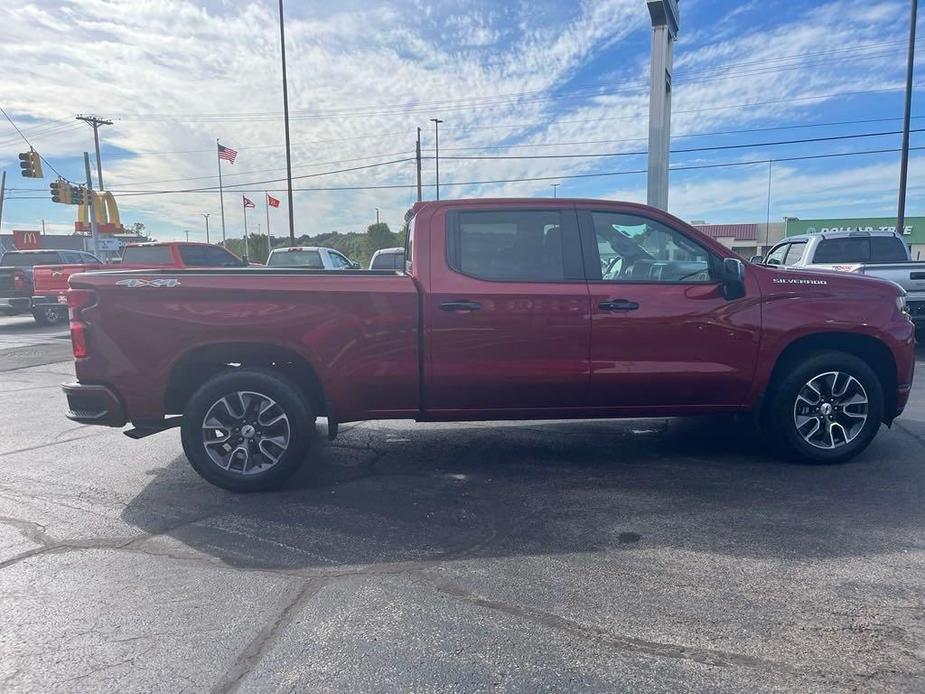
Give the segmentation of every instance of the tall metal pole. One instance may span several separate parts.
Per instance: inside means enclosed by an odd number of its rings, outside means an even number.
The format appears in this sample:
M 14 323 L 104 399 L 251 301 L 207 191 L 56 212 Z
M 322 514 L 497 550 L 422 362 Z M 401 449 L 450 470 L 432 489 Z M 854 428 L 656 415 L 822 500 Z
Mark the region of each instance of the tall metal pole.
M 773 160 L 768 160 L 768 178 L 767 201 L 766 228 L 765 229 L 765 246 L 764 251 L 766 252 L 769 242 L 770 219 L 771 201 L 772 173 L 772 168 Z
M 222 244 L 224 248 L 226 245 L 226 233 L 224 209 L 223 198 L 222 171 L 221 160 L 218 149 L 219 143 L 218 139 L 216 139 L 216 153 L 217 159 L 220 194 L 221 222 L 222 220 Z
M 189 237 L 190 231 L 188 230 L 184 230 L 184 232 L 186 236 L 186 241 L 189 242 Z
M 647 0 L 653 30 L 651 48 L 648 159 L 647 200 L 649 205 L 665 210 L 668 206 L 669 162 L 673 45 L 679 26 L 677 0 Z
M 210 213 L 201 213 L 205 220 L 205 225 L 206 243 L 208 244 L 210 243 L 209 230 L 209 219 Z
M 284 114 L 287 178 L 290 245 L 295 245 L 294 232 L 294 210 L 292 180 L 289 118 L 288 95 L 285 44 L 283 0 L 279 0 L 279 8 L 282 78 Z
M 93 129 L 98 180 L 100 191 L 104 190 L 102 175 L 101 159 L 99 137 L 98 131 L 101 125 L 113 125 L 112 121 L 92 116 L 79 115 L 75 118 L 90 124 Z
M 440 191 L 439 187 L 440 183 L 439 176 L 439 124 L 445 121 L 435 118 L 429 119 L 434 122 L 435 130 L 435 153 L 436 175 L 436 200 L 440 201 Z
M 99 257 L 98 228 L 95 210 L 91 171 L 88 152 L 84 152 L 85 172 L 86 176 L 87 198 L 88 211 L 91 228 L 91 239 L 92 253 Z
M 380 221 L 380 210 L 377 206 L 376 211 L 376 222 L 377 226 L 379 225 Z
M 416 154 L 417 187 L 417 201 L 422 202 L 422 185 L 421 176 L 422 170 L 421 147 L 421 128 L 417 127 Z
M 2 218 L 3 206 L 5 194 L 5 183 L 6 173 L 4 169 L 0 178 L 0 227 L 2 227 Z M 43 229 L 44 227 L 44 219 L 43 221 Z
M 269 200 L 269 196 L 268 191 L 265 191 L 265 203 L 266 215 L 267 235 L 268 253 L 272 248 L 272 244 L 270 232 Z
M 917 11 L 918 0 L 912 0 L 909 37 L 904 115 L 898 207 L 896 232 L 903 235 L 905 223 L 905 213 L 909 150 L 909 143 L 913 81 Z
M 244 260 L 247 261 L 249 256 L 247 224 L 247 208 L 243 194 L 242 197 L 242 206 L 244 217 Z
M 554 198 L 557 198 L 557 188 L 558 188 L 560 184 L 556 183 L 557 184 L 552 184 L 552 186 L 554 194 Z

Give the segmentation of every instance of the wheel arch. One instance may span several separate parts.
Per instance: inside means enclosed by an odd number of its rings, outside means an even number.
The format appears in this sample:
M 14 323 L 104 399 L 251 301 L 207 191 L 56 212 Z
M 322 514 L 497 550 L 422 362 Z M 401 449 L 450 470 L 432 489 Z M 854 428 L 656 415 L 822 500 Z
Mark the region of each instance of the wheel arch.
M 222 342 L 200 345 L 188 351 L 174 363 L 170 371 L 164 396 L 165 413 L 180 414 L 192 395 L 203 383 L 218 374 L 232 369 L 244 367 L 258 367 L 271 369 L 293 381 L 306 398 L 315 414 L 325 416 L 329 409 L 322 382 L 316 370 L 307 358 L 292 349 L 274 344 L 243 342 Z
M 814 352 L 825 351 L 836 351 L 853 355 L 863 360 L 875 372 L 882 386 L 884 398 L 884 411 L 888 424 L 892 421 L 888 413 L 895 412 L 895 406 L 897 379 L 897 365 L 892 352 L 884 342 L 873 336 L 855 333 L 834 331 L 813 333 L 796 338 L 787 344 L 777 357 L 761 402 L 761 414 L 764 415 L 767 403 L 771 402 L 776 384 L 781 381 L 782 374 L 788 367 L 801 358 Z

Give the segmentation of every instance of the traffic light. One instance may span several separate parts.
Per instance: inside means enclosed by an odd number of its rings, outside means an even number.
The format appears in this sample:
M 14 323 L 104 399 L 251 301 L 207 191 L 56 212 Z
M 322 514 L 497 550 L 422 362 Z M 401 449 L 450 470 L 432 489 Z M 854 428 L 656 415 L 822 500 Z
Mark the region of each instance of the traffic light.
M 86 204 L 89 199 L 89 195 L 87 189 L 82 186 L 70 186 L 71 192 L 71 204 L 80 205 Z
M 62 179 L 58 179 L 50 184 L 52 202 L 66 204 L 73 204 L 73 190 L 70 184 L 66 181 Z
M 37 178 L 43 178 L 40 155 L 31 148 L 29 152 L 19 154 L 21 173 L 22 177 Z

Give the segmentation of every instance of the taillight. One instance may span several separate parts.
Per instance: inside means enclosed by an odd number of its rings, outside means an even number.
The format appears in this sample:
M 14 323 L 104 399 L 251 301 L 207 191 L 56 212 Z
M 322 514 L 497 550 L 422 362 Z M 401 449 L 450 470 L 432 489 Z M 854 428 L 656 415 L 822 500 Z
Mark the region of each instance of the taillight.
M 13 290 L 22 290 L 26 288 L 25 280 L 25 276 L 21 270 L 15 270 L 13 276 Z
M 69 325 L 74 357 L 79 359 L 88 356 L 88 348 L 86 330 L 87 326 L 82 320 L 81 311 L 95 303 L 96 295 L 94 291 L 82 289 L 68 289 L 67 298 L 70 320 Z

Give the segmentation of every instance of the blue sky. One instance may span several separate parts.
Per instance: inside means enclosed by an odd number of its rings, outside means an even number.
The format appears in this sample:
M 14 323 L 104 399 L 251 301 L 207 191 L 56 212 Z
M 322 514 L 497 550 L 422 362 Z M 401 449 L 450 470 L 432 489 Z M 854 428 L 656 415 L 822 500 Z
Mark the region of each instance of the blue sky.
M 374 165 L 413 156 L 416 127 L 423 127 L 425 156 L 432 155 L 432 117 L 441 117 L 441 197 L 550 195 L 555 182 L 560 196 L 645 200 L 645 147 L 650 31 L 644 0 L 598 0 L 594 2 L 316 2 L 288 2 L 287 31 L 295 188 L 296 234 L 360 230 L 375 219 L 375 207 L 395 229 L 414 196 L 414 162 Z M 0 13 L 0 57 L 7 68 L 0 77 L 0 103 L 48 161 L 67 178 L 82 180 L 82 151 L 92 149 L 92 131 L 73 117 L 88 111 L 115 121 L 102 129 L 104 181 L 115 193 L 125 222 L 143 221 L 155 237 L 204 239 L 202 213 L 209 213 L 214 242 L 221 232 L 214 139 L 240 151 L 235 165 L 224 164 L 226 234 L 240 237 L 242 226 L 241 190 L 258 204 L 249 214 L 249 228 L 266 227 L 262 190 L 284 190 L 284 161 L 276 2 L 83 0 L 79 3 L 7 1 Z M 797 157 L 898 148 L 899 135 L 867 135 L 900 130 L 908 0 L 761 1 L 681 0 L 681 31 L 675 50 L 672 172 L 669 209 L 685 219 L 714 222 L 763 221 L 768 210 L 768 159 L 771 164 L 771 218 L 895 215 L 899 153 L 792 160 Z M 45 191 L 54 174 L 47 166 L 43 182 L 19 177 L 17 155 L 26 146 L 9 124 L 0 121 L 0 166 L 8 171 L 2 229 L 37 228 L 44 217 L 51 231 L 72 231 L 75 208 L 52 204 Z M 913 151 L 907 214 L 925 214 L 925 153 Z M 285 204 L 270 214 L 273 234 L 286 230 L 285 192 L 273 192 Z M 863 137 L 781 145 L 771 142 L 863 135 Z M 434 183 L 433 160 L 424 161 L 424 183 Z M 922 134 L 913 133 L 912 146 L 925 145 Z M 552 155 L 619 155 L 535 158 Z

